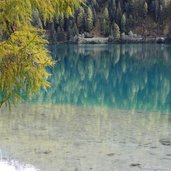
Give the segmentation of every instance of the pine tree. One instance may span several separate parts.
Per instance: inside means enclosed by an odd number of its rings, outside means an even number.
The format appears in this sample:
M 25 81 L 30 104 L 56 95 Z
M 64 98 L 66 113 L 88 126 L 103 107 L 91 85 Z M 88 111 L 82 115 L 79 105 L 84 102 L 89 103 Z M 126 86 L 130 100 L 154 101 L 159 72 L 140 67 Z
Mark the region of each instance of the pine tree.
M 87 30 L 90 31 L 92 30 L 93 26 L 93 15 L 92 11 L 90 7 L 88 7 L 87 14 Z
M 119 40 L 120 38 L 120 31 L 119 27 L 115 22 L 113 28 L 113 33 L 114 39 Z
M 126 18 L 125 14 L 123 14 L 121 20 L 121 30 L 122 32 L 126 32 Z
M 163 7 L 161 3 L 159 7 L 159 13 L 158 11 L 159 15 L 158 13 L 159 21 L 162 25 L 163 21 Z
M 118 1 L 118 6 L 116 12 L 116 22 L 119 23 L 120 23 L 120 20 L 122 16 L 122 11 L 120 3 L 120 1 Z
M 156 0 L 154 2 L 154 8 L 155 16 L 155 20 L 158 21 L 159 15 L 159 2 L 160 1 Z
M 116 0 L 108 0 L 108 6 L 109 14 L 111 21 L 112 22 L 113 22 L 116 16 Z
M 101 29 L 104 35 L 107 36 L 110 34 L 110 24 L 109 13 L 107 8 L 106 7 L 103 13 L 103 17 L 101 25 Z
M 40 0 L 11 0 L 7 1 L 1 0 L 0 3 L 0 55 L 0 105 L 7 103 L 15 102 L 16 100 L 21 98 L 21 94 L 30 96 L 28 95 L 36 94 L 41 87 L 46 88 L 50 86 L 49 81 L 48 83 L 47 79 L 49 75 L 47 71 L 46 72 L 46 67 L 55 64 L 50 56 L 46 46 L 48 42 L 44 38 L 44 34 L 42 30 L 37 28 L 32 25 L 33 21 L 33 12 L 36 8 L 38 10 L 39 18 L 42 18 L 45 23 L 53 20 L 54 16 L 57 18 L 63 14 L 67 16 L 72 15 L 76 7 L 80 5 L 80 0 L 67 1 L 59 0 L 50 0 L 46 1 Z
M 148 11 L 148 6 L 147 2 L 145 2 L 143 8 L 143 15 L 146 16 Z
M 84 31 L 84 23 L 85 17 L 84 19 L 85 15 L 84 8 L 82 7 L 80 7 L 79 12 L 77 19 L 77 23 L 79 30 Z

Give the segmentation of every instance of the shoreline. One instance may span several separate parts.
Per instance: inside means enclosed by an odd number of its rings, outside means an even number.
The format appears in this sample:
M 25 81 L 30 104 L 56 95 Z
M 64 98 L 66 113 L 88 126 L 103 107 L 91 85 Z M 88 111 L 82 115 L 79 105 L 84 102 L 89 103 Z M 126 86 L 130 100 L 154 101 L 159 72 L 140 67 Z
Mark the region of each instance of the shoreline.
M 111 36 L 107 37 L 87 37 L 83 35 L 77 35 L 69 40 L 59 41 L 54 41 L 50 39 L 49 40 L 49 41 L 52 45 L 53 43 L 60 44 L 66 43 L 79 44 L 146 44 L 150 43 L 157 44 L 170 44 L 171 42 L 171 40 L 168 38 L 164 36 L 152 37 L 149 36 L 149 37 L 136 36 L 122 35 L 120 39 L 118 40 Z

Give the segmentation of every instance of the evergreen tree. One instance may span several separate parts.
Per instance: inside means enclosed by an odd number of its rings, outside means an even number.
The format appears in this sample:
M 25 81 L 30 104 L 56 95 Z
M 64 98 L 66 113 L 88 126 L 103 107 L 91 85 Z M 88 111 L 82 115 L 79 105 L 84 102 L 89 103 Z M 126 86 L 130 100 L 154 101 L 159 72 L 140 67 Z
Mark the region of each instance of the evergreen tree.
M 111 22 L 113 22 L 116 16 L 116 0 L 108 0 L 108 6 L 109 14 Z
M 156 0 L 154 2 L 154 9 L 155 15 L 154 13 L 155 17 L 155 20 L 158 21 L 159 13 L 159 2 L 160 1 Z
M 123 14 L 121 20 L 121 30 L 122 32 L 126 32 L 126 18 L 125 14 Z
M 79 33 L 76 23 L 74 23 L 73 31 L 74 35 L 74 36 L 79 34 Z
M 105 8 L 104 13 L 103 11 L 103 16 L 106 21 L 109 21 L 109 15 L 108 8 Z
M 107 36 L 110 34 L 110 26 L 109 13 L 107 8 L 106 7 L 103 13 L 103 19 L 101 24 L 101 28 L 104 35 Z
M 79 12 L 77 19 L 77 23 L 78 27 L 81 32 L 85 30 L 84 29 L 85 15 L 84 8 L 82 7 L 80 7 Z
M 158 11 L 159 14 L 158 15 L 160 24 L 162 24 L 163 20 L 163 7 L 161 3 L 159 7 L 159 13 Z
M 93 27 L 93 15 L 92 11 L 90 7 L 88 7 L 87 14 L 87 19 L 86 17 L 87 21 L 86 23 L 87 27 L 87 31 L 91 31 Z
M 130 30 L 128 34 L 130 37 L 133 37 L 133 32 Z
M 120 3 L 120 2 L 119 0 L 118 5 L 116 12 L 116 19 L 117 23 L 120 23 L 120 20 L 122 16 L 122 11 Z
M 143 15 L 146 16 L 148 11 L 148 6 L 147 2 L 145 2 L 143 8 Z
M 119 27 L 115 22 L 113 28 L 113 33 L 114 39 L 119 40 L 120 38 L 120 31 Z
M 97 17 L 95 8 L 93 8 L 93 26 L 95 26 L 96 25 Z
M 133 13 L 134 9 L 134 0 L 128 0 L 128 2 L 126 4 L 126 11 L 128 15 L 131 15 Z

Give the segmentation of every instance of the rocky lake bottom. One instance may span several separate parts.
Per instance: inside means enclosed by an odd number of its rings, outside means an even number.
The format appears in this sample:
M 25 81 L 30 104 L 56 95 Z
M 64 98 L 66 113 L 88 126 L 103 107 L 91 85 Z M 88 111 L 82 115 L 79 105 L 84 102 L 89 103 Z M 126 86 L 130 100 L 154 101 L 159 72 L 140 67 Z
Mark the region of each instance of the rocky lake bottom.
M 171 171 L 171 115 L 158 113 L 147 113 L 139 111 L 130 111 L 101 107 L 85 107 L 70 105 L 49 105 L 45 104 L 39 105 L 22 104 L 15 107 L 10 111 L 6 108 L 2 108 L 0 111 L 0 155 L 1 159 L 0 166 L 0 170 L 5 162 L 13 165 L 15 169 L 34 171 L 36 170 L 45 171 L 86 171 L 90 170 L 95 171 L 137 171 L 141 170 L 146 171 L 150 170 L 155 171 Z M 12 169 L 8 171 L 13 171 Z

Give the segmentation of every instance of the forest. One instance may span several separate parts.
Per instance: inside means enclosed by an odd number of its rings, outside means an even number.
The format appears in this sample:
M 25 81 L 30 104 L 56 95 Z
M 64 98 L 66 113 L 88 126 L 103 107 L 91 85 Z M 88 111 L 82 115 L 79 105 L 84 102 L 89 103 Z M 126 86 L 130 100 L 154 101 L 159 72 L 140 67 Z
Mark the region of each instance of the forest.
M 67 16 L 63 15 L 56 20 L 55 18 L 52 23 L 42 24 L 44 23 L 35 10 L 34 13 L 34 24 L 39 27 L 45 29 L 49 31 L 49 36 L 50 40 L 59 41 L 67 41 L 72 39 L 76 35 L 84 33 L 87 38 L 96 37 L 105 37 L 112 36 L 116 39 L 120 39 L 121 34 L 132 35 L 136 36 L 140 35 L 144 37 L 156 37 L 157 35 L 164 36 L 169 36 L 171 11 L 171 1 L 169 0 L 114 0 L 87 0 L 75 11 L 74 15 L 73 15 L 68 18 Z

